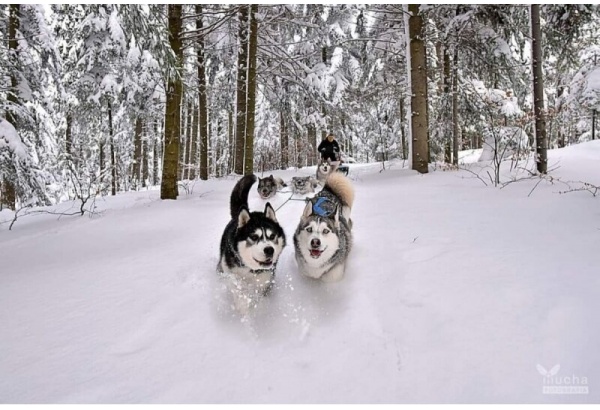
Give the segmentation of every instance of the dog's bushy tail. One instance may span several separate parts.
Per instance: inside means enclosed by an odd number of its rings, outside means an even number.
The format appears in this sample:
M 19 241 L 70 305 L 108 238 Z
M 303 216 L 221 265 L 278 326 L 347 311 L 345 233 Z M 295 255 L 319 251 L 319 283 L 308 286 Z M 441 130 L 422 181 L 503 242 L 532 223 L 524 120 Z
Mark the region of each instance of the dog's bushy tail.
M 239 180 L 236 184 L 232 192 L 230 199 L 230 210 L 232 219 L 237 218 L 242 208 L 248 208 L 248 196 L 251 188 L 258 178 L 254 175 L 246 175 Z
M 323 189 L 331 191 L 334 194 L 341 200 L 342 204 L 352 209 L 352 207 L 354 200 L 354 189 L 352 184 L 349 178 L 338 172 L 335 172 L 330 175 L 327 178 Z

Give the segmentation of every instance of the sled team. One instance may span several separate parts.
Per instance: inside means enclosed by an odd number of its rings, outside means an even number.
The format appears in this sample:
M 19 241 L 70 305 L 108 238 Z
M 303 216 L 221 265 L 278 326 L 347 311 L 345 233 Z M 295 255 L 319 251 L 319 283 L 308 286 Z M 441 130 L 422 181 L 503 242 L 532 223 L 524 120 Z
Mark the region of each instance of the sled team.
M 267 295 L 273 286 L 277 262 L 286 244 L 286 236 L 276 217 L 276 211 L 268 201 L 262 211 L 250 211 L 248 204 L 248 195 L 258 179 L 257 189 L 260 199 L 267 200 L 275 196 L 278 191 L 287 186 L 279 177 L 258 178 L 254 175 L 243 176 L 236 184 L 230 197 L 230 210 L 231 218 L 222 235 L 220 246 L 220 257 L 217 270 L 229 278 L 236 309 L 244 313 L 257 304 L 261 297 Z M 324 187 L 311 198 L 305 198 L 306 204 L 293 237 L 295 257 L 300 273 L 308 277 L 328 282 L 340 281 L 343 277 L 346 263 L 352 244 L 352 222 L 350 215 L 354 197 L 354 190 L 350 180 L 342 172 L 338 172 L 338 165 L 328 156 L 329 150 L 323 149 L 319 146 L 324 161 L 317 168 L 316 177 L 293 177 L 291 183 L 292 194 L 306 195 L 314 192 L 319 183 Z

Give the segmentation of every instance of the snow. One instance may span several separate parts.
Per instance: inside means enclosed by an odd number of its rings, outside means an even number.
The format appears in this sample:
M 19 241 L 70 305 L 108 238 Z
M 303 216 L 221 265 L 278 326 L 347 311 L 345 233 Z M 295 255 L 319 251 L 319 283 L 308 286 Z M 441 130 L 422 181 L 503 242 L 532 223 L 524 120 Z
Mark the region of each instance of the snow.
M 5 119 L 0 118 L 0 150 L 7 148 L 13 153 L 17 156 L 22 159 L 27 159 L 28 157 L 27 150 L 13 125 Z
M 600 339 L 597 244 L 600 230 L 598 200 L 585 191 L 561 195 L 567 181 L 586 181 L 599 185 L 600 140 L 549 152 L 549 169 L 559 165 L 552 183 L 543 181 L 527 196 L 540 179 L 527 179 L 499 189 L 484 186 L 467 171 L 420 174 L 404 168 L 401 162 L 388 163 L 381 173 L 381 164 L 349 164 L 357 195 L 353 215 L 355 241 L 344 280 L 328 285 L 299 275 L 290 244 L 279 259 L 276 289 L 246 321 L 232 311 L 216 271 L 220 234 L 229 220 L 228 200 L 235 178 L 193 183 L 193 192 L 175 201 L 160 201 L 158 189 L 129 193 L 97 200 L 99 215 L 87 217 L 26 216 L 10 232 L 0 224 L 0 324 L 0 397 L 3 402 L 115 403 L 224 402 L 238 403 L 489 402 L 579 403 L 600 401 L 598 354 Z M 539 369 L 559 369 L 557 375 L 585 377 L 589 382 L 589 395 L 542 395 L 544 380 Z M 291 200 L 276 213 L 291 242 L 293 232 L 305 204 Z M 313 167 L 272 173 L 289 181 L 292 176 L 313 175 Z M 465 152 L 462 156 L 472 163 L 477 153 Z M 12 214 L 3 210 L 0 221 L 10 219 Z M 66 202 L 56 208 L 63 211 L 72 205 Z M 471 163 L 471 172 L 485 164 Z

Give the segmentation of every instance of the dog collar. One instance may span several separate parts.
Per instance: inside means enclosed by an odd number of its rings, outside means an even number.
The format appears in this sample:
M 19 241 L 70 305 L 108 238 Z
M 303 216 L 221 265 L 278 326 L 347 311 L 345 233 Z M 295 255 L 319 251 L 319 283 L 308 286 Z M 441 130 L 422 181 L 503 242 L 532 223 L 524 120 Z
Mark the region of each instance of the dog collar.
M 256 275 L 265 273 L 270 272 L 274 272 L 275 268 L 274 267 L 272 268 L 264 269 L 250 270 L 251 273 Z

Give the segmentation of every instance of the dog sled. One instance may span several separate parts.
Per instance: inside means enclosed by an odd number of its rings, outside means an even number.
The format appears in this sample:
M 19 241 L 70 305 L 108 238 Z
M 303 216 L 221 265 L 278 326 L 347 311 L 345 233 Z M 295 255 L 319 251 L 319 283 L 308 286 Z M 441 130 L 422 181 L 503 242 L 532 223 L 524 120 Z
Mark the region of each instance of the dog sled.
M 348 176 L 349 170 L 349 166 L 344 164 L 340 161 L 329 161 L 329 165 L 333 167 L 336 171 L 342 173 L 343 175 Z

